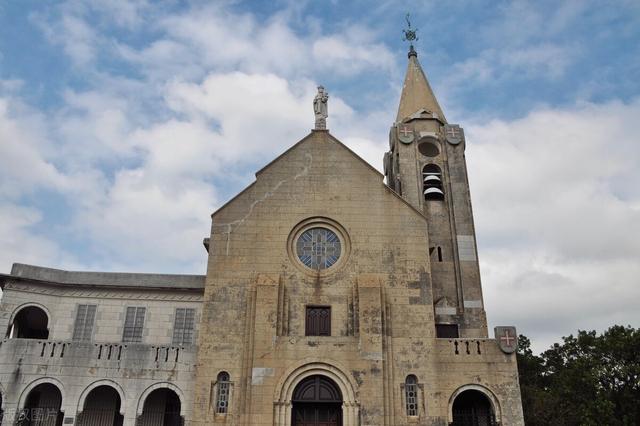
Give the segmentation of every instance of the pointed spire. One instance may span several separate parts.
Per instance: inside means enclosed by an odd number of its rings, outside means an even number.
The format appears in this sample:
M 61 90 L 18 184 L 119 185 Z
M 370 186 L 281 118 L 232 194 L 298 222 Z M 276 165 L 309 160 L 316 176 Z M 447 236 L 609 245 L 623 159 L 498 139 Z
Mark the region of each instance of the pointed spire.
M 446 122 L 444 115 L 430 86 L 417 58 L 417 53 L 411 44 L 408 56 L 409 60 L 405 79 L 400 100 L 396 122 L 399 122 L 417 112 L 424 109 L 436 114 L 441 120 Z

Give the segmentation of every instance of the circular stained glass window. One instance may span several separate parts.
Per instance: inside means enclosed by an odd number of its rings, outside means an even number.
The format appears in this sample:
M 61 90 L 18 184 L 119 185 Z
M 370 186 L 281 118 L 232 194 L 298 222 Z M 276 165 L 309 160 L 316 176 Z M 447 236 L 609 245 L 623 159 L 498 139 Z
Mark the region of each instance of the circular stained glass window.
M 336 263 L 340 257 L 341 253 L 341 242 L 338 236 L 332 231 L 326 228 L 318 227 L 308 229 L 301 234 L 296 243 L 296 253 L 300 261 L 309 268 L 317 270 L 327 269 Z

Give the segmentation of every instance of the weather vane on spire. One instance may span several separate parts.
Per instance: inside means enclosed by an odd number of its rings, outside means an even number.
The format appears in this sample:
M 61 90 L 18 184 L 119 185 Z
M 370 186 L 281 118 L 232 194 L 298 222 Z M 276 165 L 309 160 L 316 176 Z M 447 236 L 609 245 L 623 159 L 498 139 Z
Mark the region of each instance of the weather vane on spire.
M 402 30 L 404 34 L 403 39 L 404 41 L 408 41 L 410 44 L 409 56 L 413 55 L 418 56 L 414 49 L 413 42 L 418 40 L 417 33 L 418 29 L 412 29 L 410 19 L 410 15 L 411 14 L 407 13 L 405 18 L 408 26 L 407 29 Z

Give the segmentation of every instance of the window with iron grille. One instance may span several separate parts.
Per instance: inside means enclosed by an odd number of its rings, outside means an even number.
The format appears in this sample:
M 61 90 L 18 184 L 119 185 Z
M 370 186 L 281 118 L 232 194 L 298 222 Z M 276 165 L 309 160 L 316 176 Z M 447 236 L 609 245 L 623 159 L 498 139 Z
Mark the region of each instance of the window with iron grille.
M 306 311 L 305 334 L 307 336 L 331 336 L 331 307 L 317 307 L 307 306 Z
M 405 381 L 405 390 L 406 410 L 407 416 L 418 416 L 418 392 L 417 377 L 414 375 L 408 375 Z
M 91 341 L 97 305 L 92 305 L 83 304 L 78 306 L 74 326 L 73 337 L 71 338 L 75 341 Z
M 142 336 L 143 332 L 146 309 L 145 307 L 128 307 L 126 311 L 126 315 L 123 333 L 123 342 L 137 343 L 142 341 Z
M 173 345 L 188 345 L 193 344 L 194 338 L 195 309 L 187 308 L 177 308 L 175 311 L 175 316 L 173 336 L 172 341 Z
M 216 386 L 217 390 L 216 401 L 216 408 L 215 412 L 219 414 L 227 414 L 229 405 L 230 381 L 230 375 L 226 372 L 220 372 L 217 377 L 217 382 Z

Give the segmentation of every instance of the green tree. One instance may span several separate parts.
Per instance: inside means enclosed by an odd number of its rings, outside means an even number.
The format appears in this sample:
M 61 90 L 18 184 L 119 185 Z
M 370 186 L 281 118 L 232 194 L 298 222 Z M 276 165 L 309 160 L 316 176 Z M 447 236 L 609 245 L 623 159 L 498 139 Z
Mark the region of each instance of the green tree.
M 577 336 L 563 337 L 563 343 L 554 345 L 539 356 L 534 355 L 530 348 L 530 340 L 524 336 L 519 337 L 518 359 L 525 423 L 529 426 L 561 426 L 640 425 L 640 329 L 615 325 L 599 336 L 595 331 L 579 331 Z

